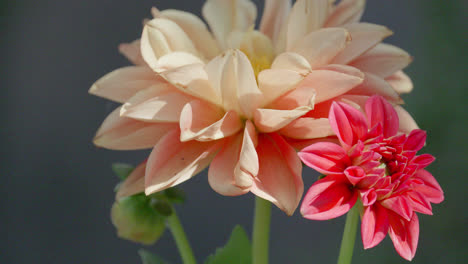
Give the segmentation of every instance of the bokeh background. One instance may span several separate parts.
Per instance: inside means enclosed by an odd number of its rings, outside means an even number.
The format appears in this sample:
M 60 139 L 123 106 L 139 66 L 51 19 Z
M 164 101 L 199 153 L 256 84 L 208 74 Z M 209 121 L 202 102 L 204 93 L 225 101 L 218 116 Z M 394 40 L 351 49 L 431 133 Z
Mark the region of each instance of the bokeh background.
M 150 7 L 154 5 L 161 9 L 174 8 L 200 13 L 203 0 L 180 1 L 80 0 L 9 0 L 1 2 L 0 83 L 1 87 L 0 168 L 0 263 L 140 263 L 136 252 L 141 246 L 117 238 L 109 217 L 109 210 L 114 198 L 113 187 L 118 181 L 110 169 L 110 164 L 117 161 L 137 164 L 148 152 L 117 152 L 95 148 L 90 141 L 103 119 L 116 105 L 87 94 L 87 90 L 95 80 L 114 69 L 129 64 L 117 51 L 117 44 L 139 38 L 142 19 L 150 17 Z M 467 109 L 467 26 L 468 2 L 463 0 L 436 1 L 432 0 L 370 0 L 362 20 L 386 25 L 396 33 L 386 41 L 409 51 L 416 59 L 406 71 L 414 80 L 415 90 L 404 98 L 408 110 L 428 133 L 428 142 L 425 151 L 436 156 L 438 160 L 429 168 L 445 190 L 446 200 L 433 208 L 434 216 L 420 215 L 421 229 L 419 247 L 413 263 L 468 263 L 468 235 L 467 184 L 468 180 Z M 238 222 L 250 232 L 253 207 L 253 195 L 230 198 L 220 196 L 210 189 L 204 172 L 181 186 L 189 196 L 188 203 L 177 208 L 200 261 L 226 241 L 232 227 Z M 325 222 L 303 220 L 297 212 L 292 218 L 275 208 L 273 212 L 271 240 L 271 264 L 308 263 L 335 263 L 345 217 Z M 406 263 L 395 253 L 389 237 L 376 248 L 364 251 L 359 240 L 356 245 L 354 263 Z M 150 249 L 173 263 L 180 263 L 172 238 L 167 231 L 162 239 Z M 317 178 L 311 170 L 304 170 L 306 188 Z M 264 1 L 255 1 L 261 10 Z

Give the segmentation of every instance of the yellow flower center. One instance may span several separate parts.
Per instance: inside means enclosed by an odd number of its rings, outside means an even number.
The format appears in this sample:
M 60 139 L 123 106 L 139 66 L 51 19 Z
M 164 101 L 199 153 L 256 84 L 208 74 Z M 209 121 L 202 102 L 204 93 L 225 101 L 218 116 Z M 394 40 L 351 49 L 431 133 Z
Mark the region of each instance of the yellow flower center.
M 240 49 L 248 58 L 251 63 L 253 69 L 256 77 L 258 77 L 258 74 L 263 70 L 270 68 L 274 58 L 274 54 L 273 47 L 271 40 L 266 36 L 260 32 L 255 30 L 252 30 L 244 34 L 242 41 L 240 45 Z

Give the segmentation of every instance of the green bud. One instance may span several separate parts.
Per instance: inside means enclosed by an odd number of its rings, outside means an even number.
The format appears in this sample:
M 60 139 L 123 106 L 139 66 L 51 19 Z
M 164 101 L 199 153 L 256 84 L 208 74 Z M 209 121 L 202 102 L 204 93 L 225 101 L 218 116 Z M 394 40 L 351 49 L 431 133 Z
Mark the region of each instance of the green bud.
M 154 210 L 150 203 L 150 199 L 143 194 L 139 194 L 122 198 L 114 202 L 111 211 L 111 219 L 113 224 L 116 228 L 119 237 L 129 240 L 147 245 L 155 243 L 162 235 L 165 229 L 165 217 Z

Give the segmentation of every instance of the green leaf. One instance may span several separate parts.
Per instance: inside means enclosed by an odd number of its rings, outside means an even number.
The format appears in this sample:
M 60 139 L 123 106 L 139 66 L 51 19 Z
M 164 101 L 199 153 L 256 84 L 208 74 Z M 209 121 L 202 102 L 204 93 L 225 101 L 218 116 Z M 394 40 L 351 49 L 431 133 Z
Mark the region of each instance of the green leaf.
M 134 168 L 132 165 L 123 163 L 113 163 L 111 166 L 113 171 L 121 180 L 125 180 L 130 174 L 134 169 Z
M 140 249 L 138 252 L 142 261 L 142 264 L 170 264 L 156 255 L 144 249 Z
M 208 257 L 204 264 L 244 264 L 252 262 L 252 257 L 251 246 L 250 241 L 244 229 L 240 226 L 235 226 L 227 243 L 223 248 L 218 248 L 215 253 L 215 254 Z

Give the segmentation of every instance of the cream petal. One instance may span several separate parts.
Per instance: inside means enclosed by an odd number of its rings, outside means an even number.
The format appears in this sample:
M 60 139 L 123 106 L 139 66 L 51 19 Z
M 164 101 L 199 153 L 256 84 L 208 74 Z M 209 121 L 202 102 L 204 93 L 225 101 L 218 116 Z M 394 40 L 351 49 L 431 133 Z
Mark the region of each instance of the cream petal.
M 260 134 L 257 149 L 259 160 L 259 172 L 250 191 L 258 196 L 271 202 L 277 206 L 287 214 L 292 215 L 299 203 L 303 193 L 303 184 L 301 176 L 302 166 L 300 161 L 294 149 L 288 145 L 286 141 L 277 134 Z
M 148 122 L 178 122 L 179 120 L 181 111 L 185 104 L 194 99 L 194 98 L 178 91 L 178 90 L 171 86 L 167 89 L 163 87 L 154 86 L 138 93 L 122 106 L 121 115 L 127 117 Z
M 140 47 L 141 43 L 140 39 L 137 39 L 130 43 L 123 43 L 118 46 L 118 48 L 119 52 L 125 56 L 129 61 L 136 65 L 146 65 L 146 63 L 143 58 L 141 54 Z
M 254 25 L 256 17 L 257 11 L 255 4 L 248 0 L 207 0 L 202 9 L 203 16 L 209 25 L 213 34 L 218 42 L 221 49 L 223 50 L 227 48 L 226 38 L 233 31 L 245 31 Z
M 333 59 L 333 64 L 347 64 L 359 56 L 379 43 L 385 38 L 393 34 L 393 32 L 387 28 L 383 26 L 373 24 L 365 23 L 357 23 L 343 26 L 350 34 L 352 40 L 344 49 L 344 50 Z
M 235 111 L 228 111 L 223 115 L 223 111 L 214 105 L 200 100 L 193 100 L 185 105 L 181 112 L 180 119 L 181 138 L 179 139 L 183 142 L 191 140 L 208 141 L 216 140 L 234 135 L 240 130 L 241 130 L 243 125 L 238 115 Z
M 290 70 L 295 71 L 301 74 L 305 75 L 309 73 L 311 69 L 311 67 L 309 63 L 305 58 L 300 55 L 296 53 L 290 52 L 286 52 L 277 56 L 273 62 L 271 66 L 271 69 L 279 69 Z
M 334 135 L 334 133 L 327 118 L 318 118 L 302 117 L 304 118 L 299 118 L 293 121 L 289 124 L 281 129 L 279 133 L 290 138 L 299 139 L 307 139 L 322 138 Z
M 234 177 L 234 171 L 238 163 L 240 150 L 242 142 L 242 137 L 243 133 L 239 133 L 238 135 L 231 137 L 226 140 L 224 145 L 216 155 L 210 165 L 208 172 L 208 181 L 213 190 L 222 195 L 229 196 L 235 196 L 244 194 L 248 192 L 250 188 L 242 188 L 236 185 Z
M 266 0 L 261 21 L 259 26 L 260 31 L 271 39 L 273 43 L 276 43 L 280 33 L 282 25 L 284 24 L 288 17 L 291 7 L 291 0 Z
M 202 60 L 196 56 L 192 54 L 184 52 L 173 52 L 160 57 L 159 59 L 153 70 L 159 73 L 192 64 L 203 64 Z
M 182 11 L 170 9 L 159 12 L 159 16 L 170 20 L 175 22 L 187 35 L 192 41 L 197 49 L 205 58 L 210 59 L 214 57 L 220 53 L 219 48 L 215 40 L 207 28 L 204 22 L 196 16 L 190 13 Z
M 292 70 L 282 69 L 268 69 L 261 71 L 258 77 L 259 88 L 262 92 L 264 96 L 262 105 L 265 106 L 267 105 L 282 95 L 291 90 L 304 79 L 304 76 L 297 72 Z
M 381 43 L 376 46 L 363 54 L 349 64 L 363 71 L 372 73 L 382 78 L 386 78 L 404 68 L 412 61 L 411 57 L 408 53 L 401 49 L 391 45 Z
M 194 55 L 199 56 L 198 52 L 190 38 L 187 35 L 176 23 L 170 20 L 161 18 L 156 18 L 148 22 L 147 22 L 143 30 L 141 41 L 141 53 L 147 64 L 152 68 L 157 68 L 157 59 L 172 52 L 181 51 L 194 54 Z
M 396 92 L 400 94 L 407 93 L 411 92 L 413 88 L 413 84 L 410 78 L 402 71 L 397 71 L 396 73 L 390 76 L 385 79 L 395 90 Z
M 328 18 L 325 24 L 325 27 L 335 27 L 357 22 L 360 20 L 362 15 L 364 11 L 366 0 L 342 0 L 334 9 Z
M 145 191 L 144 179 L 146 167 L 146 161 L 136 167 L 124 181 L 119 185 L 118 190 L 116 194 L 116 199 L 119 199 L 123 197 L 129 196 L 143 192 Z
M 298 118 L 309 112 L 312 108 L 308 106 L 302 106 L 292 110 L 263 109 L 258 109 L 255 111 L 254 120 L 256 126 L 258 130 L 264 133 L 270 133 L 278 130 L 286 126 L 293 121 Z
M 252 67 L 248 59 L 245 54 L 238 50 L 229 50 L 217 57 L 207 64 L 206 69 L 210 82 L 217 94 L 219 94 L 222 100 L 222 105 L 226 111 L 233 110 L 243 114 L 245 117 L 249 118 L 253 115 L 253 111 L 260 105 L 262 98 L 262 94 L 258 87 Z
M 345 93 L 353 88 L 363 82 L 364 75 L 358 70 L 352 67 L 341 65 L 330 65 L 321 69 L 311 71 L 303 81 L 297 85 L 295 89 L 288 93 L 282 96 L 272 103 L 273 107 L 279 109 L 291 109 L 305 105 L 310 105 L 312 100 L 316 104 L 330 99 Z
M 394 108 L 398 115 L 399 119 L 399 131 L 403 133 L 408 134 L 413 130 L 415 129 L 419 129 L 419 127 L 415 121 L 412 117 L 405 109 L 400 106 L 395 106 Z
M 376 94 L 380 95 L 384 97 L 388 100 L 395 103 L 401 104 L 403 101 L 398 94 L 393 88 L 390 84 L 383 79 L 377 76 L 370 73 L 365 73 L 365 77 L 363 83 L 350 90 L 347 94 L 366 95 L 372 96 Z
M 160 138 L 172 130 L 177 129 L 177 124 L 169 123 L 148 123 L 124 117 L 120 117 L 120 106 L 110 114 L 104 121 L 98 131 L 93 141 L 95 145 L 109 149 L 118 150 L 131 150 L 151 148 L 158 142 Z
M 334 57 L 338 55 L 347 46 L 350 41 L 350 35 L 344 28 L 325 28 L 310 33 L 304 37 L 304 36 L 293 46 L 288 50 L 302 55 L 309 63 L 312 69 L 324 66 L 331 63 Z
M 162 138 L 154 148 L 149 157 L 147 162 L 147 166 L 145 174 L 145 193 L 148 195 L 179 184 L 189 179 L 208 166 L 220 146 L 219 142 L 200 142 L 196 141 L 180 142 L 180 136 L 178 128 Z
M 257 134 L 254 126 L 249 119 L 246 123 L 243 135 L 242 145 L 240 151 L 239 156 L 239 160 L 235 167 L 234 172 L 234 178 L 237 186 L 244 188 L 252 187 L 253 182 L 253 178 L 257 176 L 259 171 L 259 163 L 258 156 L 256 150 L 256 146 L 258 142 Z
M 291 11 L 289 17 L 287 25 L 287 34 L 286 32 L 287 39 L 286 50 L 291 51 L 301 40 L 303 38 L 311 32 L 318 30 L 322 27 L 326 19 L 329 14 L 330 8 L 330 0 L 298 0 L 293 6 Z
M 131 98 L 134 94 L 155 84 L 166 82 L 150 69 L 148 67 L 140 66 L 129 66 L 115 70 L 105 75 L 95 82 L 90 89 L 88 93 L 114 101 L 122 103 Z

